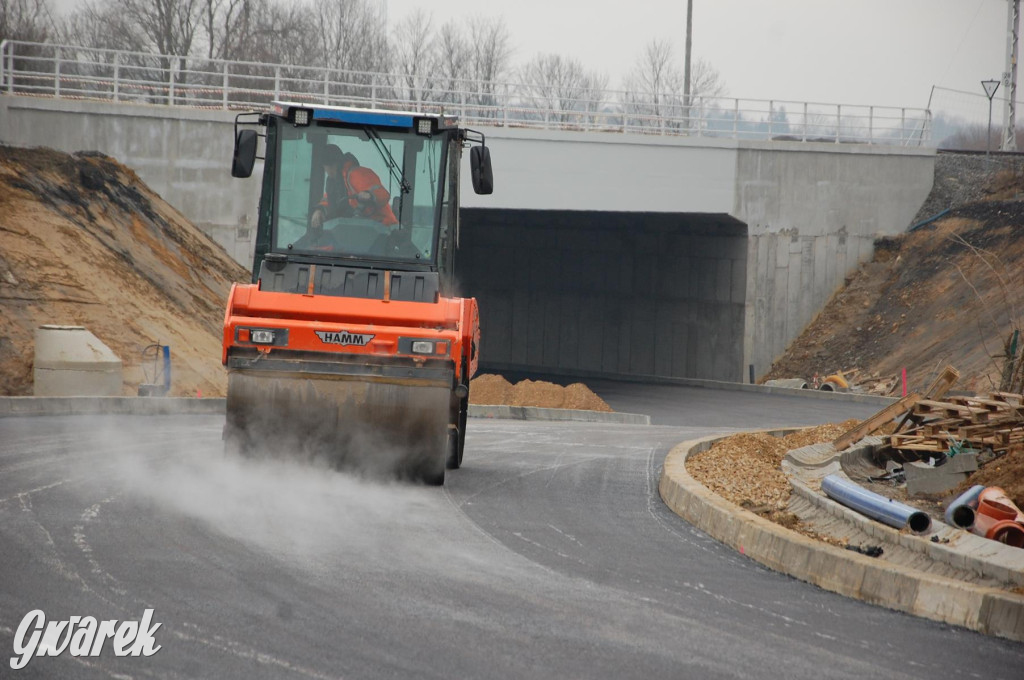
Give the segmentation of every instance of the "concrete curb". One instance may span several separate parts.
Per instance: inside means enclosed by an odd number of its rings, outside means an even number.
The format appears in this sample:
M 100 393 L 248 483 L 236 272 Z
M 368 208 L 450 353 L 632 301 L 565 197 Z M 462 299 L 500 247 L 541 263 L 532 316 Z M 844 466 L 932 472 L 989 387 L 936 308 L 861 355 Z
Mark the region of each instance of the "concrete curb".
M 526 420 L 591 422 L 644 425 L 650 425 L 650 416 L 639 414 L 562 409 L 497 405 L 482 405 L 470 404 L 468 413 L 469 417 Z
M 713 493 L 690 476 L 685 469 L 685 461 L 692 454 L 705 450 L 725 436 L 718 435 L 680 443 L 666 457 L 659 486 L 661 498 L 677 514 L 713 537 L 768 567 L 836 593 L 918 616 L 1017 641 L 1024 641 L 1024 596 L 932 575 L 851 552 L 803 536 L 738 507 Z
M 830 392 L 811 389 L 798 389 L 783 387 L 702 379 L 669 377 L 649 375 L 637 375 L 627 376 L 596 371 L 562 371 L 552 370 L 547 374 L 583 380 L 590 378 L 621 382 L 679 386 L 711 389 L 740 391 L 789 396 L 814 399 L 825 399 L 842 402 L 872 404 L 885 407 L 899 398 L 852 392 Z M 509 371 L 531 373 L 526 367 L 502 364 L 489 364 L 481 367 L 479 373 Z
M 709 380 L 691 379 L 659 379 L 650 377 L 651 382 L 663 382 L 663 384 L 673 384 L 710 389 L 727 390 L 750 392 L 814 399 L 826 399 L 836 401 L 852 403 L 873 404 L 885 406 L 898 400 L 896 398 L 852 392 L 831 392 L 812 389 L 800 389 L 784 387 L 725 382 Z
M 139 415 L 219 415 L 225 412 L 226 398 L 106 397 L 0 397 L 0 417 L 29 416 L 101 415 L 108 414 Z M 543 421 L 565 421 L 649 425 L 651 419 L 648 415 L 528 407 L 469 405 L 469 417 Z

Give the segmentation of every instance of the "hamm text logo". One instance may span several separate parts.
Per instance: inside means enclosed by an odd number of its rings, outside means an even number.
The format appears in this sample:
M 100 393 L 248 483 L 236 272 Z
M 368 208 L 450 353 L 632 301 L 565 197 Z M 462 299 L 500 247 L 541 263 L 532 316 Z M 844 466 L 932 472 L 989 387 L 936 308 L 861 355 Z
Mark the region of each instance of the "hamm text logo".
M 356 346 L 364 346 L 370 342 L 375 336 L 370 334 L 362 334 L 352 333 L 345 331 L 315 331 L 316 335 L 320 338 L 322 342 L 329 344 Z
M 74 657 L 99 657 L 107 638 L 111 639 L 115 656 L 151 656 L 160 650 L 162 646 L 156 643 L 154 636 L 161 623 L 152 624 L 153 609 L 145 609 L 141 622 L 125 621 L 119 624 L 117 620 L 98 621 L 92 616 L 72 616 L 66 621 L 51 621 L 46 624 L 44 611 L 36 609 L 28 613 L 20 623 L 14 639 L 14 651 L 16 656 L 10 658 L 10 668 L 17 670 L 24 668 L 34 656 L 59 656 L 66 651 Z

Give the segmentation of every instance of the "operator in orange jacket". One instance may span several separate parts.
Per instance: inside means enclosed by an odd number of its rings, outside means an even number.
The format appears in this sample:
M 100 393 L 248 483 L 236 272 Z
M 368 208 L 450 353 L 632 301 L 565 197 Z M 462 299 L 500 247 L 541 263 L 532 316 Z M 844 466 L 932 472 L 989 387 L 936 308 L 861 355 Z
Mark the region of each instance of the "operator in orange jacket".
M 312 212 L 310 222 L 314 228 L 321 228 L 324 221 L 340 217 L 361 217 L 375 220 L 386 226 L 398 225 L 398 221 L 390 206 L 390 193 L 384 188 L 378 175 L 371 169 L 360 166 L 354 155 L 342 152 L 338 146 L 329 143 L 324 150 L 325 188 L 323 198 Z

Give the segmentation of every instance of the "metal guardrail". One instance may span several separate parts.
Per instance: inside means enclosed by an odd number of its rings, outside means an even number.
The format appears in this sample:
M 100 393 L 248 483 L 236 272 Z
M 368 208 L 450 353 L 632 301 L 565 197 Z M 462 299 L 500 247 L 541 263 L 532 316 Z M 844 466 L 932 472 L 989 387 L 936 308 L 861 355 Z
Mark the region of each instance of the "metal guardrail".
M 222 60 L 5 40 L 0 43 L 0 91 L 9 94 L 234 110 L 262 108 L 271 100 L 450 113 L 457 114 L 466 124 L 762 140 L 818 141 L 907 146 L 929 145 L 931 122 L 930 110 L 920 109 L 694 96 L 688 103 L 678 94 L 645 95 L 623 91 L 574 92 L 520 83 L 452 79 L 444 81 L 435 76 L 348 71 L 316 67 Z

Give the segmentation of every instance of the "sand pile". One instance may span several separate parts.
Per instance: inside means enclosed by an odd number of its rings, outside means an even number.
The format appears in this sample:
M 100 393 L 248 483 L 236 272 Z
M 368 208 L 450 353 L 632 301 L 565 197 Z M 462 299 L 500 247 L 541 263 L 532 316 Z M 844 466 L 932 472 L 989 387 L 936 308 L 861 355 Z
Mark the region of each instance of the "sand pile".
M 522 380 L 514 385 L 500 375 L 484 374 L 471 381 L 470 402 L 474 404 L 524 406 L 612 412 L 612 408 L 584 384 L 576 383 L 564 387 L 545 381 Z

